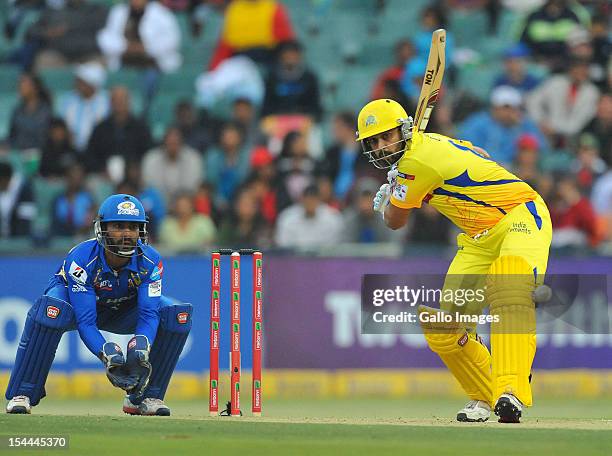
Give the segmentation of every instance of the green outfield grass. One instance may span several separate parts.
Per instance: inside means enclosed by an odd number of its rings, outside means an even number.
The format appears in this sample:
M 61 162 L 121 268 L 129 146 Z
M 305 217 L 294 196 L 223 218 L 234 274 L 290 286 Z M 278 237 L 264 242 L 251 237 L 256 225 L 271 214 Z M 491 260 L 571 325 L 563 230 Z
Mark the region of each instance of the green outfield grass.
M 0 435 L 41 434 L 64 434 L 70 437 L 70 451 L 45 451 L 44 454 L 115 455 L 155 455 L 238 454 L 261 455 L 328 454 L 364 454 L 467 455 L 474 456 L 495 454 L 514 455 L 612 455 L 612 399 L 582 400 L 544 400 L 539 402 L 520 425 L 503 425 L 493 422 L 481 424 L 463 424 L 454 422 L 452 418 L 461 403 L 456 401 L 419 399 L 405 400 L 270 400 L 264 404 L 265 417 L 259 418 L 209 418 L 205 401 L 171 401 L 172 417 L 132 417 L 121 414 L 121 401 L 119 397 L 117 403 L 106 400 L 90 400 L 73 402 L 45 399 L 32 416 L 0 416 Z M 44 453 L 19 449 L 1 452 L 19 455 Z

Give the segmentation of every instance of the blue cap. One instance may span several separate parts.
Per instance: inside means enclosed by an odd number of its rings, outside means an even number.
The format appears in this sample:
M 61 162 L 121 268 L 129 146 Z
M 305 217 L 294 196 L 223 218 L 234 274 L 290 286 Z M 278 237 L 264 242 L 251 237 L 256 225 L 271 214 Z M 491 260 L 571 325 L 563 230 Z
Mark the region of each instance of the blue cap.
M 145 211 L 141 202 L 133 196 L 126 194 L 116 194 L 108 197 L 101 205 L 98 212 L 98 219 L 102 222 L 122 221 L 131 222 L 146 223 L 147 221 Z
M 529 56 L 530 54 L 529 48 L 525 44 L 521 43 L 516 43 L 516 44 L 507 49 L 504 53 L 504 59 L 515 58 L 524 58 Z

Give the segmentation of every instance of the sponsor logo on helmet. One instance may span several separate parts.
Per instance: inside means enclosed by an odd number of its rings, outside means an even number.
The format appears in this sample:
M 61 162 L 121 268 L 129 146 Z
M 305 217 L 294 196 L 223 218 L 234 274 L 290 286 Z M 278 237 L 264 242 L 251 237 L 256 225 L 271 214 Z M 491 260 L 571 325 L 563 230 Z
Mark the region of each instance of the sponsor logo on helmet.
M 118 215 L 126 215 L 139 216 L 139 209 L 135 207 L 137 206 L 131 201 L 124 201 L 117 205 L 118 211 Z
M 458 341 L 458 345 L 462 347 L 465 346 L 469 339 L 468 333 L 465 333 Z
M 132 338 L 129 343 L 128 345 L 128 349 L 132 349 L 136 346 L 136 342 L 137 343 L 135 338 Z
M 47 306 L 46 313 L 48 318 L 55 319 L 59 316 L 60 312 L 60 309 L 54 306 Z
M 180 324 L 186 324 L 188 321 L 189 314 L 186 312 L 182 312 L 177 314 L 177 322 Z
M 378 123 L 376 118 L 374 115 L 370 115 L 366 118 L 365 123 L 365 127 L 376 125 Z

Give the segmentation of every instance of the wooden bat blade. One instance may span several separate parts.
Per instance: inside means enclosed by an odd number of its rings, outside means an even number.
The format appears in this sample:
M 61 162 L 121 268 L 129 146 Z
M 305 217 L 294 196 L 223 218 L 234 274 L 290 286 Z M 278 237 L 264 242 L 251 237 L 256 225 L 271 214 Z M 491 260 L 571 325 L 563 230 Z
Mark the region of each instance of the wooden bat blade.
M 441 86 L 445 68 L 445 52 L 446 32 L 443 28 L 433 31 L 431 45 L 424 77 L 422 86 L 417 105 L 414 121 L 413 132 L 417 131 L 421 132 L 424 131 L 428 123 L 431 112 L 437 100 Z

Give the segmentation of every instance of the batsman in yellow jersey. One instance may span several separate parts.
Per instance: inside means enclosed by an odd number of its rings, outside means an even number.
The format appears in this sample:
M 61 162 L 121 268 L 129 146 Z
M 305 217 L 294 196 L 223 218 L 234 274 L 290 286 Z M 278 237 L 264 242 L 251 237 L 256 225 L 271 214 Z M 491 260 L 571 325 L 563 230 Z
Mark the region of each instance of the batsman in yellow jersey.
M 532 405 L 530 372 L 536 349 L 535 306 L 532 295 L 536 286 L 542 282 L 546 270 L 552 231 L 548 209 L 539 194 L 526 183 L 492 160 L 486 152 L 467 141 L 455 139 L 438 134 L 413 132 L 413 120 L 399 104 L 393 100 L 381 99 L 368 103 L 359 114 L 357 135 L 371 163 L 379 169 L 391 168 L 388 174 L 389 183 L 382 185 L 374 200 L 374 209 L 381 212 L 388 227 L 395 230 L 405 225 L 411 210 L 429 203 L 463 231 L 457 236 L 458 251 L 449 268 L 444 288 L 479 287 L 485 289 L 486 303 L 459 308 L 451 302 L 440 302 L 441 310 L 420 306 L 419 311 L 434 315 L 438 312 L 455 312 L 479 314 L 487 304 L 490 315 L 498 318 L 491 326 L 491 354 L 470 325 L 421 323 L 430 349 L 438 354 L 471 399 L 457 415 L 457 421 L 487 421 L 493 408 L 500 422 L 519 422 L 524 407 Z

